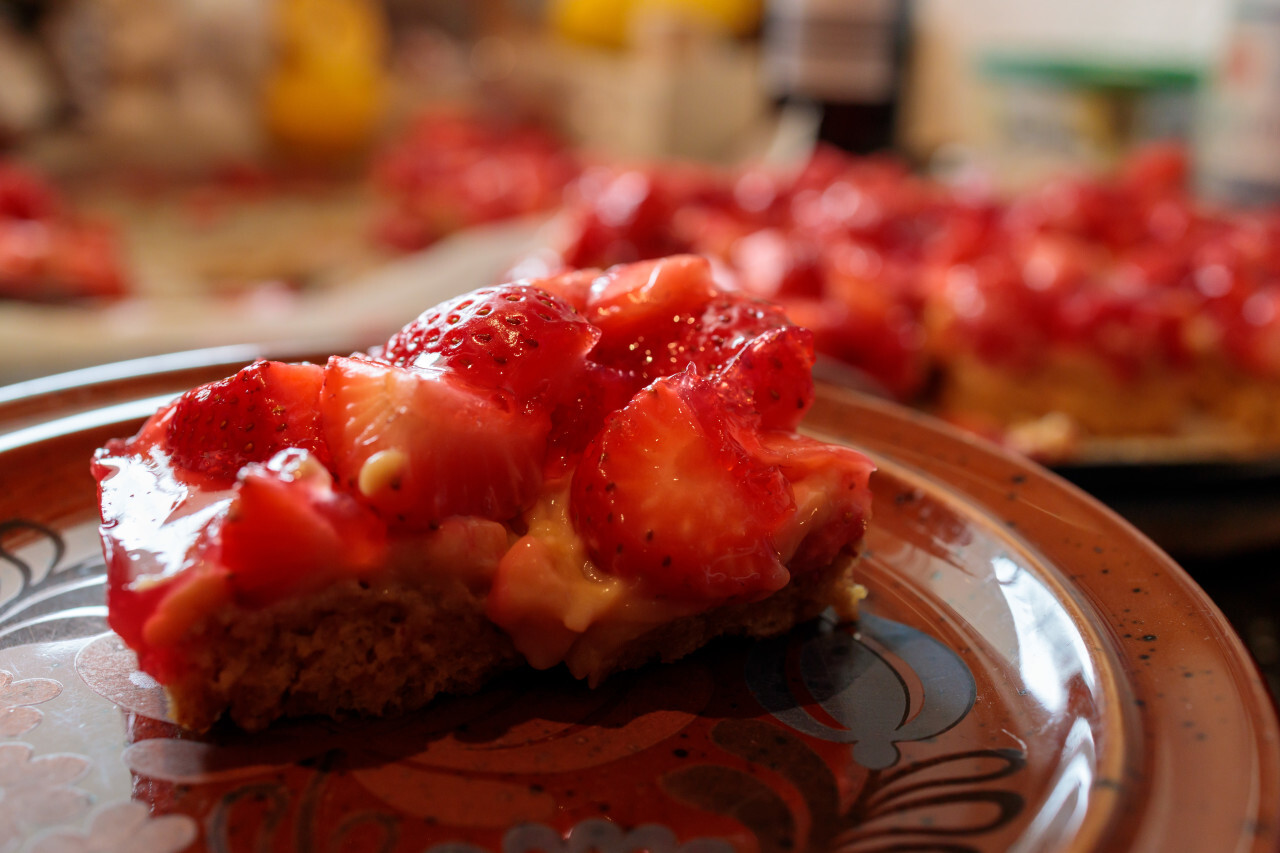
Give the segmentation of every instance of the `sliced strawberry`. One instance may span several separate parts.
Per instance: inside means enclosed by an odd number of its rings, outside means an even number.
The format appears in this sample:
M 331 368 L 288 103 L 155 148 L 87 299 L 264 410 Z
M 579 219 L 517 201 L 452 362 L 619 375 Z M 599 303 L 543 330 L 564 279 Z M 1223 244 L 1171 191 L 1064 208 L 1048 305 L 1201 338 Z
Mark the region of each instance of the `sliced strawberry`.
M 678 255 L 659 259 L 613 267 L 593 280 L 588 297 L 587 319 L 602 329 L 606 335 L 629 338 L 673 314 L 696 315 L 720 292 L 712 277 L 709 260 L 695 255 Z
M 852 448 L 825 443 L 809 437 L 783 431 L 760 434 L 755 450 L 762 463 L 776 465 L 790 484 L 795 498 L 796 510 L 777 533 L 775 542 L 793 575 L 828 565 L 845 549 L 855 545 L 862 539 L 871 510 L 870 476 L 875 466 L 866 456 Z
M 591 357 L 600 363 L 635 373 L 639 388 L 658 377 L 677 373 L 694 363 L 704 375 L 725 363 L 749 340 L 764 331 L 789 324 L 780 308 L 738 292 L 724 292 L 714 283 L 709 262 L 697 256 L 680 256 L 615 268 L 596 280 L 588 300 L 587 317 L 604 332 Z
M 573 389 L 573 393 L 560 403 L 551 413 L 551 434 L 546 473 L 547 479 L 553 479 L 563 474 L 576 464 L 588 444 L 600 430 L 609 415 L 623 406 L 631 399 L 635 390 L 635 377 L 627 372 L 597 364 L 589 364 L 581 382 Z
M 789 321 L 780 307 L 740 292 L 730 291 L 719 295 L 706 307 L 697 323 L 682 330 L 678 343 L 679 350 L 689 362 L 695 364 L 703 375 L 707 375 L 723 366 L 755 338 L 769 331 L 789 326 Z
M 291 364 L 260 360 L 228 378 L 188 391 L 176 404 L 167 427 L 167 441 L 176 465 L 218 477 L 231 478 L 245 463 L 266 461 L 282 448 L 305 448 L 326 463 L 329 455 L 320 427 L 316 409 L 323 377 L 323 368 L 313 364 Z
M 759 419 L 759 423 L 766 429 L 794 430 L 813 402 L 814 390 L 812 371 L 815 357 L 812 332 L 800 327 L 788 326 L 763 333 L 746 344 L 715 376 L 722 395 Z
M 238 600 L 251 606 L 264 605 L 289 595 L 314 590 L 342 576 L 360 576 L 380 566 L 386 550 L 386 524 L 352 496 L 335 490 L 333 476 L 307 451 L 292 449 L 281 451 L 267 463 L 246 465 L 220 530 L 222 564 L 229 570 L 229 586 Z
M 452 374 L 417 371 L 362 359 L 334 357 L 327 364 L 320 406 L 323 429 L 333 451 L 333 468 L 343 486 L 363 498 L 395 527 L 425 529 L 452 515 L 473 515 L 496 520 L 510 519 L 528 505 L 540 490 L 550 420 L 545 413 L 525 412 L 507 397 L 471 386 Z
M 139 560 L 135 559 L 125 545 L 110 538 L 110 534 L 104 534 L 107 575 L 108 624 L 133 649 L 138 652 L 141 668 L 157 677 L 171 671 L 172 651 L 151 649 L 145 639 L 145 624 L 181 581 L 181 574 L 177 579 L 150 583 L 137 584 L 133 582 Z
M 762 297 L 773 298 L 781 296 L 816 298 L 822 294 L 825 283 L 821 260 L 822 247 L 802 233 L 788 233 L 776 228 L 763 228 L 748 233 L 731 244 L 728 257 L 733 267 L 740 275 L 744 288 Z
M 422 369 L 441 369 L 458 373 L 477 386 L 508 391 L 523 403 L 548 399 L 554 402 L 565 389 L 575 384 L 585 368 L 584 357 L 601 335 L 569 303 L 533 285 L 517 283 L 476 290 L 425 312 L 390 339 L 378 356 L 395 366 Z
M 585 312 L 592 283 L 604 273 L 600 270 L 593 268 L 566 271 L 544 278 L 529 280 L 528 284 L 541 289 L 561 299 L 580 312 Z
M 591 357 L 602 364 L 635 371 L 647 379 L 678 372 L 687 362 L 670 348 L 687 327 L 694 324 L 719 291 L 714 285 L 708 261 L 696 256 L 677 256 L 612 268 L 592 284 L 585 316 L 602 331 L 602 337 Z
M 709 380 L 688 372 L 655 381 L 612 418 L 588 448 L 571 485 L 571 517 L 593 560 L 602 571 L 637 582 L 654 594 L 705 602 L 762 596 L 784 586 L 789 578 L 774 545 L 773 534 L 794 510 L 791 491 L 779 468 L 755 461 L 734 436 L 745 428 L 730 411 Z

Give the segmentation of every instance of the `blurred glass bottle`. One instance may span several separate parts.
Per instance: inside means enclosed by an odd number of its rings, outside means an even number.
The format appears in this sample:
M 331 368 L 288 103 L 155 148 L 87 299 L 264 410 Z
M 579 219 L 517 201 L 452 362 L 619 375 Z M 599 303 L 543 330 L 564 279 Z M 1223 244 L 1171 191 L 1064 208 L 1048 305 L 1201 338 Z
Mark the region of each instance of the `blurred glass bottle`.
M 763 44 L 764 75 L 772 95 L 783 104 L 811 104 L 820 109 L 819 139 L 860 154 L 893 147 L 907 61 L 910 21 L 910 0 L 769 0 L 766 10 Z
M 1249 205 L 1280 202 L 1280 0 L 1239 0 L 1233 7 L 1225 43 L 1200 106 L 1195 155 L 1197 188 L 1205 197 L 1218 202 Z

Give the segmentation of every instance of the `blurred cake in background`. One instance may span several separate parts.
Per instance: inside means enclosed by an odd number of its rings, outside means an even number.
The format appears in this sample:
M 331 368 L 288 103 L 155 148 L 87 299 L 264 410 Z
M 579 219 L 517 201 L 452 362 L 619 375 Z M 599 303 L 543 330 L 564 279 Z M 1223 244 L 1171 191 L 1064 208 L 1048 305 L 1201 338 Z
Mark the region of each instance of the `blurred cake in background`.
M 715 258 L 726 280 L 780 303 L 794 322 L 813 329 L 819 351 L 862 370 L 882 391 L 1042 458 L 1078 457 L 1093 447 L 1135 438 L 1176 440 L 1183 451 L 1228 453 L 1280 447 L 1280 215 L 1273 211 L 1220 210 L 1196 203 L 1189 194 L 1186 155 L 1175 145 L 1147 149 L 1110 176 L 1062 176 L 1030 191 L 1005 197 L 932 181 L 887 158 L 856 158 L 826 148 L 800 169 L 691 170 L 687 167 L 587 171 L 574 187 L 576 199 L 554 227 L 554 252 L 533 257 L 518 271 L 532 275 L 563 267 L 597 267 L 675 252 L 696 252 Z
M 960 168 L 931 177 L 902 155 L 863 157 L 812 145 L 824 124 L 787 124 L 798 113 L 774 107 L 795 97 L 768 85 L 760 63 L 772 40 L 796 48 L 825 37 L 821 2 L 805 6 L 799 20 L 757 0 L 493 0 L 468 5 L 432 0 L 68 0 L 38 12 L 39 25 L 12 31 L 24 49 L 0 57 L 0 69 L 19 69 L 0 93 L 0 140 L 46 171 L 67 200 L 52 219 L 23 201 L 0 251 L 13 299 L 109 292 L 127 279 L 138 298 L 194 317 L 214 300 L 246 315 L 269 303 L 284 329 L 321 296 L 372 287 L 366 274 L 479 225 L 556 213 L 549 248 L 516 268 L 528 276 L 688 252 L 710 256 L 723 280 L 784 305 L 793 322 L 813 328 L 820 352 L 855 369 L 881 392 L 1045 458 L 1073 457 L 1111 443 L 1156 437 L 1215 452 L 1280 447 L 1280 271 L 1278 213 L 1218 209 L 1193 198 L 1181 148 L 1156 147 L 1107 173 L 1061 170 L 1032 188 L 999 194 L 1009 178 Z M 906 6 L 893 11 L 830 35 L 836 43 L 899 32 Z M 108 219 L 119 229 L 122 250 L 79 221 L 68 209 Z M 891 55 L 895 117 L 904 55 Z M 896 141 L 888 117 L 865 148 Z M 1052 98 L 1047 113 L 1075 115 Z M 458 291 L 489 282 L 457 281 Z
M 0 298 L 47 303 L 107 299 L 124 296 L 127 286 L 117 235 L 110 225 L 85 218 L 70 210 L 53 187 L 32 171 L 0 159 Z
M 459 111 L 425 113 L 374 158 L 371 170 L 375 188 L 387 204 L 375 230 L 380 241 L 402 250 L 419 250 L 447 235 L 467 227 L 557 209 L 562 202 L 565 185 L 579 173 L 578 157 L 565 143 L 543 127 L 517 119 L 488 118 Z

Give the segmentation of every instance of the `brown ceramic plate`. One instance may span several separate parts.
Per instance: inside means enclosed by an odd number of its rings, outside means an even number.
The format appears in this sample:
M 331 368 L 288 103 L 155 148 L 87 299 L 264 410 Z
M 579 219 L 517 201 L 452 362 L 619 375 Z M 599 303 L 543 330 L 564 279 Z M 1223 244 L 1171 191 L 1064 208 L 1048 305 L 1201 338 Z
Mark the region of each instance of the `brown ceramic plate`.
M 0 851 L 124 850 L 505 851 L 792 851 L 1280 851 L 1280 733 L 1273 707 L 1244 649 L 1218 610 L 1175 564 L 1109 511 L 1043 470 L 902 409 L 824 387 L 807 425 L 816 433 L 862 447 L 877 459 L 876 512 L 860 574 L 871 594 L 857 626 L 820 621 L 773 642 L 722 642 L 680 663 L 617 676 L 593 692 L 555 672 L 520 674 L 470 698 L 442 701 L 419 715 L 368 723 L 293 722 L 252 737 L 227 730 L 196 738 L 167 723 L 162 693 L 107 629 L 88 454 L 107 437 L 127 434 L 160 402 L 194 383 L 229 374 L 254 353 L 239 350 L 176 357 L 0 390 L 0 817 Z

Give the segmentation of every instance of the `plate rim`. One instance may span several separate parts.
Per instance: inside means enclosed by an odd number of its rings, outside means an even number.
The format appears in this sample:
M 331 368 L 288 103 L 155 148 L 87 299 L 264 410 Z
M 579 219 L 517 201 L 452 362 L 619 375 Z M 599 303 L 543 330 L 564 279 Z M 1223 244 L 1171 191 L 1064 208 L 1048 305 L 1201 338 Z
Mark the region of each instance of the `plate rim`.
M 1119 540 L 1161 569 L 1163 583 L 1172 584 L 1205 620 L 1215 626 L 1216 632 L 1204 641 L 1219 644 L 1219 660 L 1231 666 L 1238 676 L 1231 681 L 1256 714 L 1244 722 L 1255 730 L 1256 773 L 1264 787 L 1262 802 L 1272 804 L 1271 822 L 1242 824 L 1237 850 L 1280 850 L 1280 827 L 1275 823 L 1280 804 L 1280 706 L 1267 689 L 1258 666 L 1224 613 L 1184 569 L 1140 530 L 1090 494 L 1058 474 L 1029 459 L 921 411 L 835 385 L 818 384 L 818 401 L 845 407 L 845 415 L 858 418 L 858 425 L 835 435 L 849 441 L 855 433 L 860 444 L 867 445 L 867 428 L 874 423 L 882 441 L 903 423 L 928 433 L 937 454 L 939 442 L 950 453 L 979 456 L 1000 468 L 1011 481 L 1036 482 L 1065 497 L 1105 527 L 1122 535 Z M 1140 723 L 1139 731 L 1148 741 L 1158 690 L 1133 684 L 1142 669 L 1139 653 L 1120 642 L 1112 643 L 1129 685 L 1134 688 Z M 1157 813 L 1135 827 L 1131 838 L 1110 839 L 1101 851 L 1164 851 L 1187 839 L 1175 831 L 1153 836 L 1151 830 L 1157 820 L 1170 815 Z M 1017 531 L 1010 505 L 998 491 L 985 499 L 947 477 L 940 478 Z M 1096 617 L 1102 619 L 1097 578 L 1084 574 L 1069 574 L 1067 580 L 1076 588 Z M 911 468 L 917 457 L 887 449 L 889 455 Z M 1228 849 L 1221 838 L 1212 840 L 1210 850 Z M 1033 552 L 1043 549 L 1023 537 Z M 1155 748 L 1149 743 L 1142 748 L 1150 754 Z M 1001 479 L 989 474 L 981 479 L 993 481 Z M 812 428 L 814 412 L 807 422 Z

